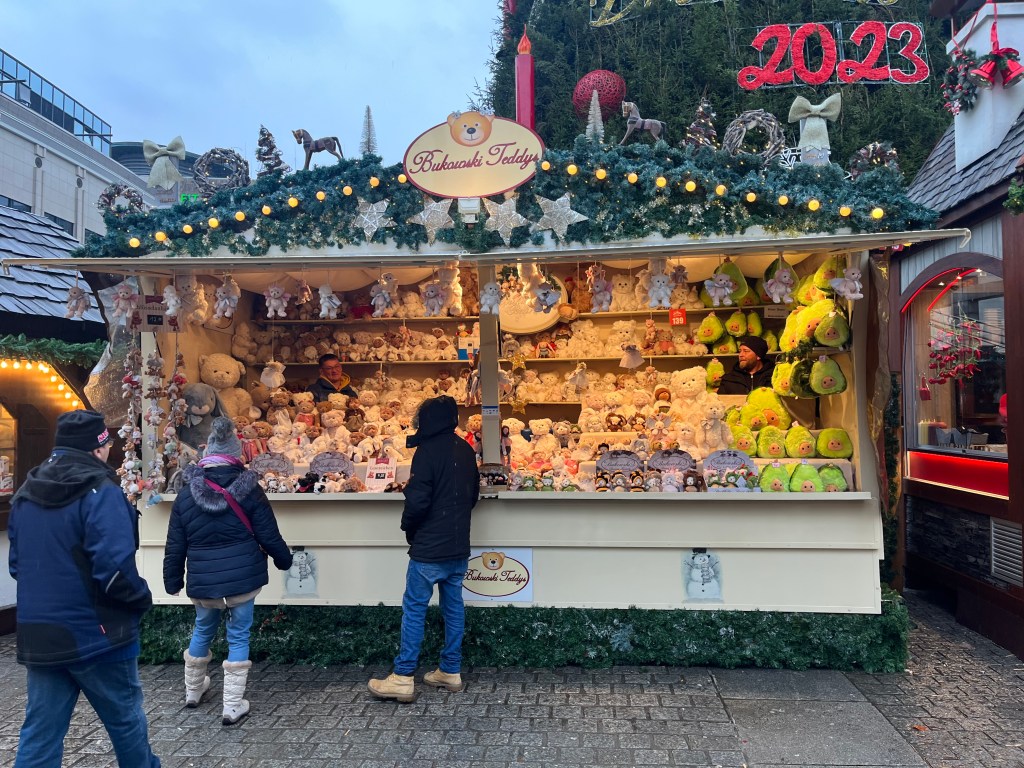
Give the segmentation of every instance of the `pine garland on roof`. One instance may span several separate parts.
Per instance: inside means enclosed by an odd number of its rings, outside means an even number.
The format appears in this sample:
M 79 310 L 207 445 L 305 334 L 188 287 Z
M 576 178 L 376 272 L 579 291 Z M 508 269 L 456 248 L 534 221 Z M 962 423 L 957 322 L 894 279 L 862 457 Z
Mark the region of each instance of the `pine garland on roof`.
M 90 369 L 101 357 L 108 343 L 103 340 L 86 343 L 71 343 L 52 338 L 28 339 L 24 334 L 0 336 L 0 358 L 31 361 L 41 361 L 52 365 L 71 364 Z

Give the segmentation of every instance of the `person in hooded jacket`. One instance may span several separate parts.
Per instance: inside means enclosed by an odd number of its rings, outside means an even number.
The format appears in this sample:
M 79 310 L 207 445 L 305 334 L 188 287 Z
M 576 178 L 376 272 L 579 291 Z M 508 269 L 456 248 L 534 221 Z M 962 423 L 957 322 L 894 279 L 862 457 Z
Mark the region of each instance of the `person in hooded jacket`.
M 416 448 L 411 464 L 411 475 L 404 492 L 405 501 L 401 522 L 409 547 L 399 654 L 395 657 L 393 673 L 383 680 L 373 679 L 368 682 L 369 691 L 379 698 L 410 702 L 415 699 L 414 673 L 418 663 L 428 605 L 436 584 L 446 633 L 439 668 L 424 675 L 423 683 L 455 692 L 463 690 L 461 675 L 461 650 L 465 621 L 462 587 L 470 553 L 470 533 L 471 513 L 478 499 L 480 485 L 475 450 L 454 432 L 459 420 L 456 401 L 447 395 L 424 400 L 418 409 L 415 421 L 416 433 L 407 438 L 407 446 Z
M 280 533 L 274 513 L 254 471 L 245 469 L 242 459 L 242 447 L 231 419 L 218 416 L 213 422 L 204 458 L 184 470 L 184 485 L 174 501 L 169 520 L 163 567 L 164 587 L 168 594 L 177 595 L 183 587 L 196 608 L 196 620 L 189 648 L 184 652 L 186 707 L 195 709 L 211 685 L 206 670 L 212 655 L 209 649 L 226 610 L 228 655 L 224 665 L 222 724 L 236 724 L 251 709 L 248 701 L 243 698 L 250 668 L 249 643 L 255 599 L 263 586 L 269 583 L 267 555 L 279 570 L 289 570 L 293 555 Z M 188 579 L 184 581 L 186 561 Z
M 139 619 L 152 605 L 151 591 L 136 569 L 135 556 L 139 540 L 137 511 L 128 503 L 113 469 L 107 463 L 112 441 L 101 413 L 78 409 L 58 416 L 53 451 L 44 463 L 33 469 L 13 499 L 8 531 L 10 575 L 17 581 L 17 659 L 27 667 L 27 706 L 14 765 L 18 768 L 60 768 L 64 741 L 79 694 L 83 692 L 106 728 L 120 767 L 159 768 L 160 762 L 150 747 L 137 659 L 139 652 Z

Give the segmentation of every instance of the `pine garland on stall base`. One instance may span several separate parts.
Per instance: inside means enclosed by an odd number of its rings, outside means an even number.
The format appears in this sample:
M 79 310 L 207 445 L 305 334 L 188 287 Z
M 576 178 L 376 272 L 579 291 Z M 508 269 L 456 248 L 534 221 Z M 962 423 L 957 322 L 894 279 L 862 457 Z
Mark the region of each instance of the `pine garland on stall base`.
M 564 667 L 605 668 L 616 665 L 648 665 L 782 668 L 799 669 L 820 668 L 887 673 L 903 671 L 908 659 L 909 616 L 898 594 L 884 587 L 881 615 L 728 611 L 491 607 L 467 607 L 463 662 L 470 667 Z M 401 623 L 401 606 L 256 606 L 249 657 L 274 663 L 326 665 L 345 664 L 389 664 L 398 645 Z M 157 606 L 142 619 L 142 662 L 153 664 L 180 662 L 182 648 L 187 647 L 195 616 L 192 606 Z M 422 651 L 424 658 L 435 658 L 443 643 L 443 626 L 437 606 L 428 610 L 427 631 Z M 221 637 L 213 650 L 215 655 L 227 652 Z
M 85 368 L 91 368 L 101 357 L 108 343 L 102 340 L 86 343 L 71 343 L 52 338 L 28 339 L 24 334 L 0 336 L 0 358 L 31 361 L 40 361 L 51 365 L 72 364 Z

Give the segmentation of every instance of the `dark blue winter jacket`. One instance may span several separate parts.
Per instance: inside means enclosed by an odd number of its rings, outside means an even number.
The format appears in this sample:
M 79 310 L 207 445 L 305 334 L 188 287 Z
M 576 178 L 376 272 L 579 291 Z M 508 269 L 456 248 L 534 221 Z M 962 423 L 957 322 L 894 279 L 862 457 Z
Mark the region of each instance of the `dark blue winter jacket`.
M 127 659 L 138 654 L 138 621 L 152 604 L 150 589 L 137 572 L 135 557 L 138 541 L 137 512 L 127 501 L 111 468 L 90 453 L 59 447 L 43 464 L 33 469 L 14 498 L 9 525 L 9 572 L 17 582 L 17 656 L 20 663 L 39 666 L 62 666 L 121 652 Z
M 267 554 L 279 570 L 291 568 L 292 555 L 281 535 L 269 501 L 257 482 L 257 473 L 237 466 L 221 466 L 202 468 L 194 464 L 184 471 L 184 484 L 173 504 L 169 521 L 163 568 L 164 588 L 170 594 L 176 594 L 184 587 L 189 598 L 223 598 L 252 592 L 268 583 Z M 253 529 L 250 533 L 222 495 L 205 484 L 206 478 L 229 491 L 246 513 Z M 186 559 L 188 563 L 187 585 L 184 581 Z

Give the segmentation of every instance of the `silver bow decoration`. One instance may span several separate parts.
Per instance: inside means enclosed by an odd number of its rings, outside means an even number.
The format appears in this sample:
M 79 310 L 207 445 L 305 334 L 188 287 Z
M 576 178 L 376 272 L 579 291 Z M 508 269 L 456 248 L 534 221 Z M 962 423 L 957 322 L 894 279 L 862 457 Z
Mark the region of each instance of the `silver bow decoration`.
M 159 145 L 149 140 L 143 140 L 143 150 L 144 158 L 151 167 L 147 186 L 165 189 L 170 189 L 174 184 L 183 180 L 183 178 L 173 164 L 171 158 L 176 158 L 180 161 L 185 159 L 186 155 L 185 145 L 181 136 L 177 136 L 166 146 Z
M 830 149 L 826 120 L 836 120 L 841 112 L 841 94 L 837 92 L 818 105 L 812 105 L 806 98 L 798 96 L 792 103 L 789 114 L 788 122 L 805 121 L 801 124 L 799 148 L 803 149 L 807 148 Z

